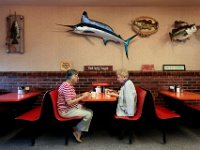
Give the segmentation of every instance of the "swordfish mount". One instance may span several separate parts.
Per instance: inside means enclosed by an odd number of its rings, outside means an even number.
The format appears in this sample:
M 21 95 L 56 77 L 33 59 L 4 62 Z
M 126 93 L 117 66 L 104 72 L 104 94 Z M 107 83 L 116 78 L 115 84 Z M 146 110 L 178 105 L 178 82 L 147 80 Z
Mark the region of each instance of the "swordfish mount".
M 120 35 L 116 34 L 112 28 L 110 26 L 98 21 L 92 20 L 89 18 L 86 11 L 84 11 L 82 15 L 81 22 L 75 25 L 68 25 L 58 24 L 58 25 L 70 27 L 72 29 L 68 30 L 68 32 L 72 32 L 78 34 L 89 36 L 93 36 L 102 38 L 103 40 L 104 45 L 105 45 L 110 41 L 117 43 L 123 44 L 124 46 L 125 53 L 128 60 L 128 47 L 130 43 L 137 35 L 138 34 L 136 34 L 132 36 L 126 40 L 123 39 Z

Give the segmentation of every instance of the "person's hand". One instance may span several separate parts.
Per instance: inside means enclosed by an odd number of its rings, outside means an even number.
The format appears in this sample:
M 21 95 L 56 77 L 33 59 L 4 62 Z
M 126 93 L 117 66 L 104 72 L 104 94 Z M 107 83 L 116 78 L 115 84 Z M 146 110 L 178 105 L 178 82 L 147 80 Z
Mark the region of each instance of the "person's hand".
M 115 90 L 110 89 L 106 89 L 106 92 L 114 92 Z
M 90 93 L 88 92 L 84 92 L 83 94 L 82 92 L 82 97 L 85 98 L 90 96 Z
M 117 92 L 113 90 L 111 91 L 107 91 L 107 93 L 106 94 L 110 96 L 117 96 L 118 97 L 119 96 Z
M 113 92 L 112 91 L 108 91 L 107 90 L 106 95 L 113 96 Z

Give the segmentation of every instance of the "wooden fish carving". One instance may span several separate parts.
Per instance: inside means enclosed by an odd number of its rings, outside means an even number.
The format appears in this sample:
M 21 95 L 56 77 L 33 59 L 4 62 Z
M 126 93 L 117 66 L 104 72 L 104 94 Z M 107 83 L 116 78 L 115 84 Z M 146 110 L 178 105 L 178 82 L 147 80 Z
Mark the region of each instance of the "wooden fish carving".
M 149 36 L 156 32 L 157 32 L 159 24 L 158 23 L 154 18 L 149 17 L 145 16 L 143 16 L 136 18 L 132 23 L 132 29 L 141 36 L 144 37 Z
M 156 31 L 158 28 L 158 22 L 153 23 L 153 21 L 152 20 L 148 20 L 142 19 L 144 20 L 139 20 L 134 22 L 134 23 L 140 30 L 145 29 L 151 30 L 153 27 Z
M 15 13 L 15 19 L 12 24 L 10 30 L 10 38 L 12 39 L 12 43 L 10 44 L 19 44 L 18 40 L 20 37 L 20 32 L 19 25 L 17 21 L 16 12 Z

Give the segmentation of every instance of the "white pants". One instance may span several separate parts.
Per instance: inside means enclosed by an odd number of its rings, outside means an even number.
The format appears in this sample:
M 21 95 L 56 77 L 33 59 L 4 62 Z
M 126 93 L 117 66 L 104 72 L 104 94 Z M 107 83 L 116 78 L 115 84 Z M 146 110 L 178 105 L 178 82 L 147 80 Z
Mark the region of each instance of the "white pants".
M 64 118 L 76 116 L 80 116 L 84 118 L 76 125 L 77 130 L 80 131 L 88 132 L 91 120 L 93 116 L 93 111 L 89 109 L 84 108 L 80 106 L 81 107 L 75 108 L 70 109 L 68 112 L 59 112 L 60 116 Z

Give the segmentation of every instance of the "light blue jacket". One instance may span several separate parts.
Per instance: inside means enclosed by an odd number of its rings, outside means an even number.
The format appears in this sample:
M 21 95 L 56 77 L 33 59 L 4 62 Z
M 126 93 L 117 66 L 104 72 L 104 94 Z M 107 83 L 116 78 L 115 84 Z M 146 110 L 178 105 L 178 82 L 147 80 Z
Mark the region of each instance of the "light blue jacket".
M 137 95 L 133 82 L 131 80 L 127 80 L 124 85 L 120 88 L 119 94 L 117 107 L 116 112 L 117 116 L 134 116 L 134 115 L 136 111 Z

